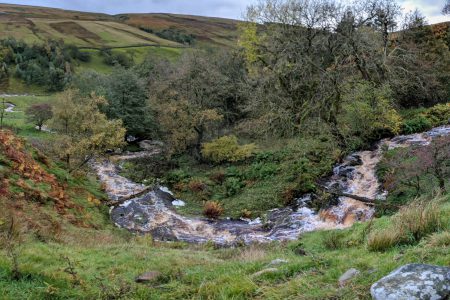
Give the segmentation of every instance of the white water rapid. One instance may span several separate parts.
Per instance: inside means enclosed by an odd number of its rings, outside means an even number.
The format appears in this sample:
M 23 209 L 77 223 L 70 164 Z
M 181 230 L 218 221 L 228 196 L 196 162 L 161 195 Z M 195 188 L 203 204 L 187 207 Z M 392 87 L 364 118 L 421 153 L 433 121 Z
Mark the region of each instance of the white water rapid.
M 300 234 L 304 232 L 321 229 L 344 228 L 350 226 L 357 221 L 365 221 L 371 219 L 374 213 L 373 207 L 350 197 L 338 197 L 338 204 L 317 213 L 308 207 L 308 203 L 314 200 L 314 196 L 310 194 L 305 195 L 298 199 L 296 207 L 287 207 L 268 211 L 265 224 L 257 220 L 252 221 L 236 220 L 210 220 L 202 218 L 191 218 L 179 215 L 171 203 L 176 200 L 166 188 L 157 188 L 149 191 L 144 185 L 135 183 L 130 180 L 119 175 L 118 162 L 124 160 L 156 154 L 157 150 L 119 156 L 96 162 L 92 165 L 111 200 L 122 203 L 111 208 L 111 217 L 116 225 L 136 232 L 151 233 L 155 239 L 162 240 L 185 241 L 195 243 L 200 243 L 211 241 L 221 245 L 232 245 L 238 243 L 266 242 L 297 239 Z M 390 149 L 415 145 L 427 145 L 434 136 L 450 135 L 450 125 L 436 128 L 424 133 L 394 137 L 380 141 L 375 150 L 357 152 L 349 156 L 340 164 L 335 167 L 332 176 L 325 181 L 325 186 L 338 189 L 347 194 L 372 199 L 383 200 L 387 194 L 381 189 L 375 173 L 376 167 L 382 156 L 383 145 Z

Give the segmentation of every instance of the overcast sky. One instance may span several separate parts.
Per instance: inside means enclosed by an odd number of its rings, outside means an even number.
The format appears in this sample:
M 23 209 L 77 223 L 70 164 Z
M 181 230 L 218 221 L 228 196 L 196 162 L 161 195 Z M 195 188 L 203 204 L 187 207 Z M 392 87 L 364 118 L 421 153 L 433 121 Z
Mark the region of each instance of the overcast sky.
M 140 13 L 157 12 L 161 12 L 187 14 L 232 18 L 236 19 L 240 18 L 248 5 L 257 0 L 0 0 L 1 3 L 21 4 L 52 7 L 84 11 L 98 12 L 102 12 L 110 14 L 129 13 L 136 12 Z M 445 21 L 449 21 L 450 17 L 441 15 L 441 10 L 446 0 L 399 0 L 405 11 L 410 11 L 418 8 L 427 18 L 430 23 L 435 23 Z

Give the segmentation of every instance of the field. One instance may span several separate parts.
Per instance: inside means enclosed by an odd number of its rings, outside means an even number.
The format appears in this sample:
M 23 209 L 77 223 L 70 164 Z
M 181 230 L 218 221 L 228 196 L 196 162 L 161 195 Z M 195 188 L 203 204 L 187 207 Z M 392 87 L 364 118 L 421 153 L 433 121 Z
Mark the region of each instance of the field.
M 156 45 L 176 48 L 185 46 L 176 42 L 170 41 L 139 29 L 141 26 L 157 31 L 172 28 L 180 29 L 194 35 L 201 45 L 233 46 L 237 38 L 236 26 L 238 21 L 225 19 L 205 17 L 167 14 L 130 14 L 113 16 L 104 14 L 89 13 L 47 8 L 4 4 L 0 4 L 0 30 L 4 36 L 13 36 L 17 39 L 22 39 L 29 43 L 42 42 L 50 38 L 63 40 L 67 43 L 82 47 L 117 47 L 147 45 Z
M 67 44 L 72 44 L 81 47 L 117 47 L 147 45 L 155 45 L 173 47 L 183 47 L 178 43 L 162 39 L 154 35 L 121 23 L 105 21 L 91 21 L 63 19 L 30 18 L 18 17 L 12 18 L 8 16 L 0 16 L 0 29 L 5 36 L 12 36 L 18 39 L 22 39 L 28 42 L 42 42 L 48 39 L 53 39 L 62 40 Z
M 152 56 L 166 59 L 171 60 L 175 60 L 182 54 L 185 49 L 181 48 L 164 47 L 154 46 L 140 46 L 138 47 L 133 47 L 115 48 L 111 51 L 114 53 L 123 53 L 130 57 L 132 57 L 135 64 L 139 64 L 142 63 L 146 56 Z M 99 50 L 95 49 L 83 49 L 82 52 L 87 52 L 91 54 L 91 60 L 88 62 L 79 62 L 76 71 L 86 70 L 94 70 L 101 73 L 109 73 L 113 70 L 110 66 L 105 64 Z
M 46 96 L 45 94 L 41 96 L 26 96 L 4 97 L 0 97 L 0 100 L 4 98 L 7 103 L 11 103 L 15 105 L 13 112 L 7 112 L 4 117 L 4 126 L 9 127 L 14 127 L 14 130 L 20 135 L 26 137 L 49 138 L 50 134 L 49 133 L 41 132 L 35 129 L 33 124 L 27 123 L 25 113 L 26 109 L 30 106 L 34 104 L 43 103 L 51 103 L 55 101 L 57 96 L 53 95 Z
M 222 46 L 231 46 L 235 45 L 237 38 L 237 26 L 239 21 L 228 19 L 193 16 L 170 14 L 126 14 L 117 16 L 125 21 L 125 23 L 136 27 L 141 26 L 158 30 L 169 28 L 174 28 L 185 31 L 189 33 L 194 34 L 199 42 L 205 44 L 210 44 Z
M 368 251 L 364 243 L 368 230 L 376 230 L 390 222 L 386 217 L 372 223 L 356 225 L 351 229 L 334 233 L 325 231 L 306 234 L 297 241 L 286 244 L 259 245 L 226 249 L 216 249 L 211 245 L 195 246 L 178 243 L 163 243 L 153 242 L 150 237 L 135 236 L 117 229 L 108 228 L 101 230 L 72 228 L 56 241 L 43 242 L 31 238 L 21 245 L 19 257 L 21 271 L 25 276 L 19 281 L 10 282 L 10 264 L 4 256 L 0 256 L 0 298 L 5 299 L 74 299 L 251 299 L 369 299 L 368 292 L 371 284 L 398 267 L 407 263 L 427 263 L 441 265 L 450 265 L 448 237 L 445 243 L 445 232 L 436 234 L 416 245 L 397 247 L 385 252 Z M 343 287 L 339 287 L 338 278 L 351 267 L 362 272 Z M 139 284 L 134 282 L 135 277 L 147 271 L 159 271 L 159 276 L 149 283 Z M 274 266 L 277 270 L 258 276 L 252 274 L 268 268 L 273 259 L 283 259 L 287 262 Z M 329 240 L 337 241 L 336 247 L 330 245 Z M 72 263 L 74 275 L 67 271 Z M 448 215 L 448 205 L 442 211 Z

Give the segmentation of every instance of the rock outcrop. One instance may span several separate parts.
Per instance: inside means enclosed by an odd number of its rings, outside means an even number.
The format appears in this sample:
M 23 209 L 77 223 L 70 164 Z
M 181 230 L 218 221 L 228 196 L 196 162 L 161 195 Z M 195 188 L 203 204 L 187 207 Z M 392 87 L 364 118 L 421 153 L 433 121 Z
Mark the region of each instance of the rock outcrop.
M 378 300 L 438 300 L 449 299 L 450 295 L 450 267 L 445 267 L 421 264 L 407 264 L 397 269 L 377 282 L 373 284 L 370 291 L 373 299 Z

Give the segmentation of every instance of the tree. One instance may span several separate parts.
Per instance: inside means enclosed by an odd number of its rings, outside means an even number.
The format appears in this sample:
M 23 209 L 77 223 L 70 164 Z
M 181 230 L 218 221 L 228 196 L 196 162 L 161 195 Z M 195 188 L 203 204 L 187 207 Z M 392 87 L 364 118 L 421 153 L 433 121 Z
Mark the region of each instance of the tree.
M 438 183 L 439 188 L 444 194 L 446 191 L 446 183 L 450 175 L 450 136 L 435 137 L 428 146 L 423 147 L 419 148 L 415 151 L 415 155 L 418 159 L 425 167 L 428 173 L 434 176 Z
M 108 80 L 109 84 L 105 96 L 109 103 L 104 110 L 110 119 L 122 119 L 124 126 L 127 130 L 126 134 L 142 138 L 157 136 L 156 127 L 154 120 L 154 114 L 147 101 L 147 96 L 144 85 L 132 70 L 127 70 L 122 68 L 118 68 L 109 76 Z
M 4 118 L 6 114 L 7 104 L 6 106 L 5 98 L 2 98 L 1 102 L 0 113 L 0 129 L 3 129 L 3 124 Z
M 157 112 L 158 120 L 161 126 L 164 137 L 169 149 L 169 154 L 177 154 L 182 153 L 187 150 L 190 150 L 194 157 L 198 160 L 202 160 L 201 151 L 201 146 L 204 141 L 217 126 L 223 118 L 216 110 L 210 109 L 206 109 L 196 106 L 192 106 L 187 100 L 167 100 L 162 103 L 155 102 L 155 108 Z
M 28 122 L 32 123 L 37 126 L 40 131 L 42 130 L 42 127 L 46 121 L 50 120 L 52 118 L 53 114 L 51 105 L 47 103 L 41 103 L 39 104 L 35 104 L 27 108 L 26 112 L 27 120 Z
M 442 193 L 447 192 L 446 185 L 450 176 L 450 136 L 434 137 L 430 144 L 425 146 L 413 147 L 406 149 L 397 149 L 394 155 L 388 153 L 383 159 L 382 163 L 386 169 L 384 179 L 384 184 L 388 191 L 393 191 L 398 190 L 401 185 L 413 188 L 416 196 L 420 195 L 424 190 L 424 182 L 436 184 Z
M 8 49 L 0 49 L 0 92 L 6 92 L 8 88 L 9 84 L 9 76 L 8 65 L 6 61 L 9 54 L 10 53 Z
M 247 14 L 248 25 L 241 31 L 240 42 L 251 70 L 251 79 L 256 82 L 248 106 L 253 122 L 253 127 L 267 135 L 277 135 L 290 136 L 300 133 L 305 124 L 315 119 L 328 126 L 330 131 L 341 146 L 345 146 L 345 139 L 339 128 L 338 120 L 343 112 L 344 101 L 343 96 L 348 86 L 364 81 L 377 87 L 391 84 L 392 95 L 402 106 L 426 105 L 445 100 L 448 93 L 445 88 L 449 76 L 448 49 L 443 43 L 435 40 L 432 34 L 426 35 L 433 48 L 431 52 L 427 43 L 403 40 L 403 32 L 393 33 L 397 28 L 400 12 L 399 4 L 386 0 L 372 0 L 356 1 L 350 6 L 345 6 L 334 0 L 262 0 L 257 4 L 249 7 Z
M 158 121 L 171 153 L 178 153 L 188 150 L 196 159 L 201 160 L 201 144 L 207 140 L 218 136 L 220 124 L 224 128 L 231 126 L 243 117 L 242 107 L 246 101 L 247 95 L 246 73 L 242 57 L 238 54 L 227 52 L 221 52 L 213 54 L 207 51 L 199 50 L 184 55 L 177 63 L 168 66 L 162 71 L 161 66 L 154 64 L 155 68 L 150 73 L 149 86 L 151 106 L 155 109 Z
M 72 86 L 80 91 L 81 95 L 88 96 L 93 92 L 97 95 L 102 96 L 107 100 L 107 105 L 101 106 L 101 110 L 107 115 L 109 119 L 121 119 L 125 128 L 127 129 L 127 135 L 139 138 L 155 138 L 158 134 L 158 130 L 153 111 L 149 105 L 144 83 L 137 75 L 134 70 L 116 67 L 111 75 L 106 75 L 91 71 L 84 72 L 74 78 Z
M 399 32 L 395 40 L 395 47 L 393 47 L 388 58 L 389 82 L 399 105 L 403 107 L 420 106 L 431 106 L 437 103 L 447 101 L 448 97 L 448 87 L 447 83 L 450 78 L 450 55 L 445 41 L 438 38 L 434 35 L 431 26 L 428 26 L 425 17 L 417 10 L 404 15 L 402 31 Z
M 371 146 L 369 145 L 385 136 L 394 135 L 399 133 L 401 128 L 401 117 L 394 108 L 392 98 L 392 92 L 388 85 L 378 87 L 370 83 L 364 82 L 355 83 L 345 89 L 342 96 L 342 111 L 338 118 L 338 126 L 341 133 L 345 140 L 345 144 L 353 150 Z
M 445 5 L 444 6 L 442 10 L 442 13 L 445 15 L 450 15 L 450 0 L 447 0 Z
M 63 92 L 54 106 L 51 122 L 51 128 L 58 133 L 56 148 L 61 158 L 65 161 L 66 165 L 70 172 L 77 170 L 82 167 L 87 163 L 96 155 L 100 155 L 108 150 L 112 150 L 123 145 L 125 130 L 122 126 L 122 120 L 108 120 L 105 114 L 100 111 L 99 106 L 107 104 L 105 99 L 94 94 L 86 97 L 79 94 L 77 90 L 70 89 Z

